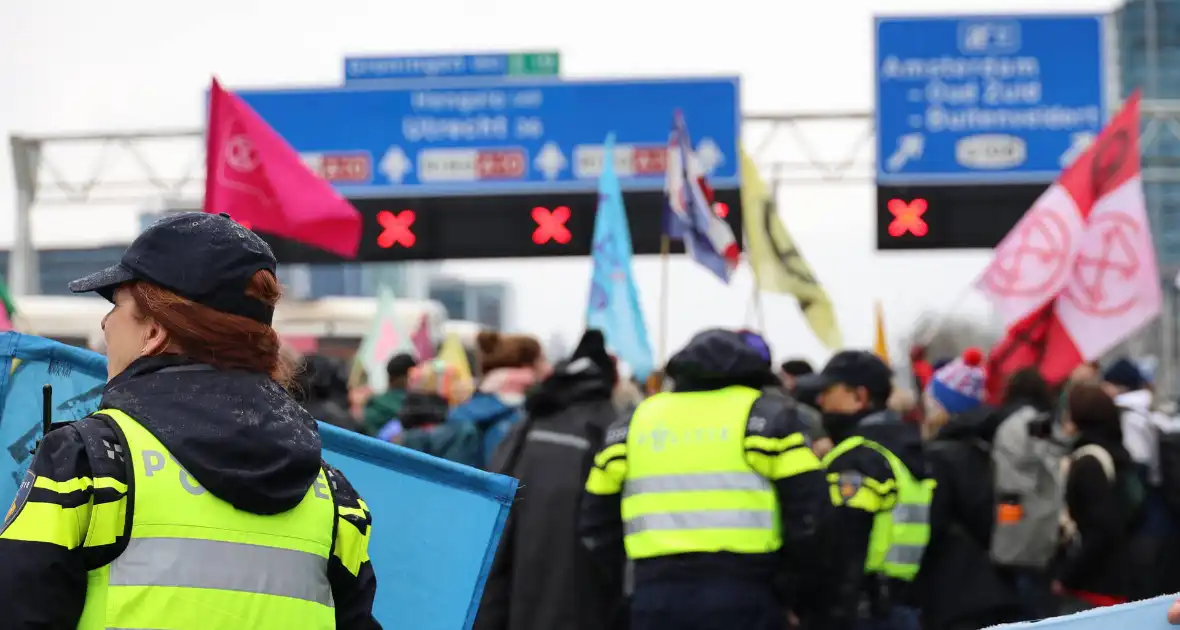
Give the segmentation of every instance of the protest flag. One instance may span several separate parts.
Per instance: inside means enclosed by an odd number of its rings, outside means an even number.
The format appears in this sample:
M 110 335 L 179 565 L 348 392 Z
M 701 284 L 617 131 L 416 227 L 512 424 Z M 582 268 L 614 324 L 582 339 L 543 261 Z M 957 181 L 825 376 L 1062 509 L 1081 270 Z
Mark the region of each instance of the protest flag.
M 591 251 L 592 271 L 586 319 L 586 328 L 602 330 L 607 345 L 614 354 L 631 366 L 634 375 L 645 380 L 654 368 L 652 351 L 632 269 L 633 247 L 620 182 L 614 166 L 614 148 L 615 140 L 613 132 L 607 136 L 604 145 L 604 167 L 599 179 L 599 195 Z
M 665 184 L 666 207 L 663 220 L 665 237 L 683 240 L 687 253 L 693 260 L 713 273 L 725 284 L 740 261 L 740 251 L 731 228 L 717 213 L 714 207 L 714 193 L 692 148 L 687 126 L 681 113 L 675 112 L 668 148 Z
M 756 290 L 790 295 L 795 297 L 808 324 L 816 336 L 828 349 L 835 350 L 843 347 L 842 336 L 830 298 L 804 258 L 777 212 L 773 191 L 769 191 L 750 156 L 742 149 L 741 156 L 741 196 L 747 258 L 756 280 Z
M 378 291 L 375 314 L 368 331 L 362 340 L 353 365 L 364 369 L 370 386 L 377 392 L 384 392 L 388 386 L 387 364 L 392 357 L 399 352 L 410 349 L 409 342 L 396 317 L 396 300 L 391 289 L 383 284 Z
M 997 247 L 992 261 L 975 284 L 998 312 L 1007 333 L 989 355 L 989 395 L 997 397 L 1008 375 L 1023 367 L 1036 366 L 1049 383 L 1060 383 L 1079 363 L 1095 360 L 1160 314 L 1162 303 L 1160 279 L 1143 189 L 1139 148 L 1139 92 L 1135 92 L 1085 153 L 1063 172 Z
M 211 88 L 207 134 L 205 213 L 226 213 L 250 229 L 299 242 L 351 259 L 356 257 L 361 235 L 362 223 L 359 212 L 329 184 L 309 169 L 290 145 L 238 96 L 225 90 L 214 78 Z

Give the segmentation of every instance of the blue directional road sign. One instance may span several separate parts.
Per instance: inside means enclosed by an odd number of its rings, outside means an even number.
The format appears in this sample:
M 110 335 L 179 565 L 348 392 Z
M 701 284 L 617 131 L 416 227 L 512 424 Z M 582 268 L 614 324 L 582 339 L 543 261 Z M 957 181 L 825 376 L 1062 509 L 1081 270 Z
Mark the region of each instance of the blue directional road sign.
M 1102 16 L 1021 16 L 878 18 L 876 25 L 876 111 L 878 182 L 885 184 L 1016 182 L 1050 181 L 1092 141 L 1106 120 L 1105 58 Z
M 615 166 L 627 190 L 659 189 L 663 184 L 668 136 L 675 110 L 683 111 L 699 158 L 715 188 L 738 187 L 739 89 L 737 78 L 620 81 L 536 82 L 475 87 L 350 87 L 326 89 L 236 92 L 301 153 L 305 161 L 348 196 L 401 196 L 563 190 L 593 190 L 603 165 L 603 140 L 609 132 L 616 132 Z

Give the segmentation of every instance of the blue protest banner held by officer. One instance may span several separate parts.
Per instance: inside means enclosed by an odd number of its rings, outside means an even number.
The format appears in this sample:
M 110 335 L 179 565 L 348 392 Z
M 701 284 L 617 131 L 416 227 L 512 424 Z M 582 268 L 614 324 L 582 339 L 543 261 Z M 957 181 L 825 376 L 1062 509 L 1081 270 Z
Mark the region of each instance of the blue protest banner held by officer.
M 373 608 L 375 617 L 386 627 L 428 630 L 460 630 L 472 627 L 486 577 L 517 486 L 516 480 L 466 467 L 320 423 L 324 459 L 344 473 L 368 504 L 374 520 L 369 549 L 378 584 L 378 597 Z M 6 448 L 0 456 L 0 503 L 11 504 L 41 431 L 43 384 L 53 385 L 53 421 L 75 421 L 97 410 L 107 375 L 106 358 L 99 354 L 38 337 L 8 331 L 0 335 L 0 439 Z

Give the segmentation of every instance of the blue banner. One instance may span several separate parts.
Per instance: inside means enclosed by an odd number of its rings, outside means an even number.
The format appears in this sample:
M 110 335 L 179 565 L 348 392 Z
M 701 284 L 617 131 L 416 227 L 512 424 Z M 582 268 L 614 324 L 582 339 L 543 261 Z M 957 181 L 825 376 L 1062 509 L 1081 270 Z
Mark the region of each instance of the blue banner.
M 1040 621 L 1010 624 L 995 627 L 1010 630 L 1165 630 L 1172 627 L 1166 619 L 1168 609 L 1178 596 L 1171 595 L 1112 607 L 1100 608 L 1071 615 L 1052 618 Z
M 491 561 L 516 490 L 517 480 L 466 467 L 320 423 L 325 460 L 343 472 L 372 510 L 373 522 L 369 551 L 379 584 L 374 612 L 385 627 L 424 630 L 466 630 L 472 626 Z M 53 421 L 79 420 L 97 409 L 106 377 L 106 359 L 96 353 L 37 337 L 11 332 L 0 334 L 0 410 L 0 438 L 8 451 L 0 465 L 0 506 L 11 504 L 20 480 L 31 461 L 29 453 L 40 436 L 42 386 L 47 383 L 53 385 Z
M 4 450 L 0 455 L 0 509 L 7 509 L 13 500 L 26 471 L 32 460 L 32 452 L 41 436 L 43 409 L 43 385 L 52 385 L 52 401 L 51 420 L 56 421 L 69 421 L 81 419 L 96 409 L 107 377 L 106 359 L 99 354 L 39 337 L 12 332 L 0 333 L 0 445 Z
M 599 203 L 595 222 L 591 253 L 593 269 L 587 311 L 587 327 L 602 331 L 609 349 L 632 368 L 633 373 L 640 379 L 646 379 L 654 368 L 652 352 L 632 270 L 632 243 L 619 179 L 613 165 L 615 138 L 613 133 L 608 135 L 604 144 L 605 150 L 604 168 L 599 180 Z

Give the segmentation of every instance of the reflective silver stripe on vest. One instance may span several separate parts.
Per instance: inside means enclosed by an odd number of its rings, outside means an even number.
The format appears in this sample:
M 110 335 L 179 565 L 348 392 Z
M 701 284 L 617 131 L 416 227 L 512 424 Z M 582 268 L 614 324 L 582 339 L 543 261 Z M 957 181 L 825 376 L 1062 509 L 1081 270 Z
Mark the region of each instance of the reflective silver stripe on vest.
M 925 547 L 917 545 L 898 545 L 896 544 L 890 547 L 885 559 L 885 563 L 899 565 L 920 565 L 922 559 L 924 554 Z
M 528 433 L 527 438 L 530 441 L 535 441 L 565 446 L 584 451 L 589 450 L 590 444 L 588 440 L 579 436 L 546 430 L 533 430 Z
M 168 538 L 133 538 L 124 552 L 111 565 L 109 583 L 112 587 L 182 587 L 244 592 L 286 597 L 309 601 L 331 607 L 334 603 L 327 574 L 328 559 L 308 552 L 246 544 L 196 539 Z
M 641 515 L 625 522 L 625 533 L 629 535 L 658 530 L 739 529 L 773 529 L 775 525 L 775 513 L 770 511 L 754 510 L 701 510 L 693 511 Z
M 895 524 L 925 524 L 929 523 L 930 517 L 930 508 L 928 505 L 916 504 L 900 504 L 894 507 L 892 516 Z
M 769 491 L 773 488 L 765 478 L 754 473 L 736 472 L 724 473 L 700 473 L 664 475 L 645 477 L 627 480 L 624 487 L 624 497 L 642 494 L 676 492 L 729 490 L 760 491 Z

